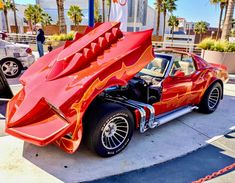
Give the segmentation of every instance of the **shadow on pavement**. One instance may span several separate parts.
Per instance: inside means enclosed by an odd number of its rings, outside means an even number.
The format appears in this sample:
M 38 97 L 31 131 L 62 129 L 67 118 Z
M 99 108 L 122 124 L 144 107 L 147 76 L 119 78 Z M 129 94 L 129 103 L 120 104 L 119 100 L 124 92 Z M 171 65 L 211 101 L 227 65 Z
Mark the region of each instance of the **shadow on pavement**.
M 91 181 L 88 183 L 120 183 L 118 182 L 127 183 L 131 183 L 133 182 L 138 183 L 142 183 L 146 182 L 151 183 L 187 183 L 192 182 L 211 174 L 225 167 L 230 165 L 235 162 L 235 158 L 223 154 L 224 149 L 219 148 L 212 145 L 207 146 L 189 154 L 185 156 L 177 158 L 161 164 L 155 165 L 151 167 L 133 171 L 122 174 L 109 177 L 102 179 Z M 224 173 L 226 174 L 234 170 L 234 169 Z
M 104 178 L 106 173 L 100 175 L 101 179 L 87 182 L 94 183 L 133 183 L 131 182 L 142 183 L 146 182 L 151 183 L 186 183 L 194 181 L 204 177 L 229 165 L 235 162 L 235 151 L 232 157 L 226 153 L 226 148 L 220 148 L 210 144 L 204 147 L 186 155 L 175 159 L 146 168 L 140 169 L 125 173 Z M 31 162 L 38 167 L 62 181 L 67 182 L 81 182 L 82 177 L 77 176 L 86 162 L 89 166 L 88 174 L 95 174 L 97 171 L 97 163 L 101 163 L 99 169 L 103 169 L 103 166 L 108 166 L 101 164 L 106 160 L 96 156 L 83 146 L 78 152 L 72 155 L 69 155 L 61 151 L 56 147 L 51 145 L 47 147 L 48 155 L 41 157 L 44 148 L 35 147 L 25 142 L 24 147 L 23 157 Z M 230 140 L 235 134 L 233 131 L 222 137 L 226 140 Z M 110 163 L 108 168 L 112 171 L 114 164 Z M 111 157 L 112 161 L 117 161 L 117 157 Z M 61 160 L 54 158 L 60 154 Z M 146 161 L 149 157 L 146 151 Z M 169 151 L 173 151 L 175 149 L 169 149 Z M 126 162 L 128 162 L 128 158 L 126 158 Z M 135 161 L 139 161 L 137 157 Z M 69 179 L 68 176 L 72 176 Z

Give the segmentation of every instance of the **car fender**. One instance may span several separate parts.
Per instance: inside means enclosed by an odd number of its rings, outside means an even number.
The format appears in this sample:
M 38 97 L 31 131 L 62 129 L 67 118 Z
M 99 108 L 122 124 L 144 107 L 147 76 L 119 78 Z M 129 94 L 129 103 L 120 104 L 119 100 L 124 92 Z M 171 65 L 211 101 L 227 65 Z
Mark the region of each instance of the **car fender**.
M 223 95 L 224 91 L 223 92 L 224 88 L 224 85 L 222 80 L 217 78 L 218 77 L 212 77 L 209 81 L 207 85 L 205 87 L 202 93 L 201 92 L 201 96 L 200 99 L 201 97 L 200 102 L 203 98 L 203 97 L 208 89 L 209 88 L 217 82 L 221 84 L 222 89 L 221 100 L 223 99 Z
M 122 33 L 119 29 L 120 23 L 112 23 L 106 22 L 71 43 L 66 43 L 65 46 L 56 49 L 37 60 L 20 78 L 23 88 L 8 104 L 7 114 L 6 131 L 12 135 L 37 145 L 46 145 L 53 142 L 68 153 L 74 153 L 81 143 L 83 129 L 82 122 L 83 115 L 90 104 L 96 97 L 108 87 L 116 85 L 124 85 L 146 65 L 154 58 L 152 50 L 151 38 L 152 30 L 133 33 Z M 40 131 L 40 125 L 43 125 L 44 131 Z M 71 138 L 63 137 L 68 134 Z

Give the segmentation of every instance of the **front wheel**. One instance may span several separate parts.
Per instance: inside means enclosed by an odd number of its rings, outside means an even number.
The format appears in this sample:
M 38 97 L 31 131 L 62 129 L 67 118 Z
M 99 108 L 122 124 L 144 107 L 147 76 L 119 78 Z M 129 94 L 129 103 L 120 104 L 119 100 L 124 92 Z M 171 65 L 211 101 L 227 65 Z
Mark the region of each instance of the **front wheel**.
M 88 112 L 85 122 L 85 140 L 89 148 L 95 152 L 99 155 L 103 157 L 110 157 L 115 155 L 122 151 L 128 144 L 133 134 L 134 126 L 134 120 L 132 115 L 130 111 L 124 107 L 118 104 L 110 103 L 107 103 L 98 105 Z
M 4 74 L 7 78 L 14 78 L 20 75 L 20 74 L 22 70 L 22 66 L 18 60 L 12 58 L 8 58 L 3 60 L 2 60 L 0 64 L 2 70 Z
M 217 108 L 219 104 L 222 94 L 222 87 L 220 83 L 217 82 L 210 86 L 205 93 L 203 98 L 199 106 L 199 110 L 200 112 L 208 114 L 214 112 Z

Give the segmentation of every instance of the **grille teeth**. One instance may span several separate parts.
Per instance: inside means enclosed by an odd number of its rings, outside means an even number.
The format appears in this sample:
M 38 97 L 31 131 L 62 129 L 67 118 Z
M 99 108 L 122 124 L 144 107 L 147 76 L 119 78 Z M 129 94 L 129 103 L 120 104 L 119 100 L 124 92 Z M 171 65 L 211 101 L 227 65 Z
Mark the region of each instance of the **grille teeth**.
M 74 41 L 66 42 L 64 48 L 62 55 L 61 57 L 59 54 L 58 60 L 54 63 L 50 72 L 48 75 L 47 79 L 49 80 L 53 80 L 66 75 L 66 74 L 78 71 L 86 65 L 89 65 L 92 61 L 103 53 L 104 53 L 104 50 L 108 49 L 111 45 L 118 42 L 118 40 L 122 35 L 122 33 L 119 28 L 120 24 L 119 23 L 114 25 L 107 24 L 107 28 L 102 25 L 103 24 L 99 25 L 102 27 L 96 26 L 94 32 L 89 33 L 91 30 L 86 31 L 87 35 L 91 35 L 92 36 L 92 40 L 87 39 L 87 43 L 85 45 L 86 40 L 82 40 L 81 35 L 76 33 Z M 70 56 L 66 58 L 65 50 L 66 48 L 69 49 L 76 51 L 75 53 Z M 81 42 L 84 47 L 78 48 L 79 46 L 79 38 L 81 38 L 82 42 Z M 96 39 L 96 33 L 99 34 Z M 69 50 L 68 50 L 68 54 L 69 54 Z

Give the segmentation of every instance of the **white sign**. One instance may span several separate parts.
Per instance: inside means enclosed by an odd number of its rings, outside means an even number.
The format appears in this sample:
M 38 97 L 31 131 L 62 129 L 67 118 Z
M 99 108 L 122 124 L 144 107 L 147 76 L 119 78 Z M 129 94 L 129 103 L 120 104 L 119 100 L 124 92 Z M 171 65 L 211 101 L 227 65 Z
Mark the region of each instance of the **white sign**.
M 123 31 L 127 31 L 128 12 L 128 7 L 127 7 L 128 5 L 127 0 L 112 0 L 111 3 L 110 19 L 111 23 L 112 21 L 115 22 L 121 22 L 120 30 L 121 29 Z
M 229 37 L 229 42 L 234 43 L 235 43 L 235 37 Z

